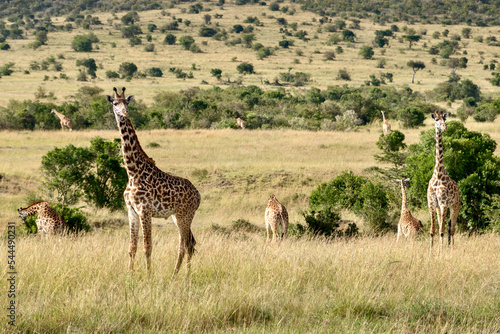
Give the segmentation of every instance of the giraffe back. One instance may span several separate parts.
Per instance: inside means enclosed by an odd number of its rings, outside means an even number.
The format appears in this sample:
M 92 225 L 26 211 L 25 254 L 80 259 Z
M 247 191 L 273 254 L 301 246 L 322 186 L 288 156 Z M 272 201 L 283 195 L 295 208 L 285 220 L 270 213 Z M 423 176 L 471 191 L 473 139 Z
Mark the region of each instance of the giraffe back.
M 288 226 L 289 221 L 288 220 L 288 213 L 285 207 L 276 199 L 275 195 L 271 195 L 271 197 L 269 198 L 265 213 L 265 217 L 266 227 L 272 229 L 273 233 L 273 238 L 274 240 L 277 236 L 279 225 L 282 225 L 283 237 L 286 237 Z

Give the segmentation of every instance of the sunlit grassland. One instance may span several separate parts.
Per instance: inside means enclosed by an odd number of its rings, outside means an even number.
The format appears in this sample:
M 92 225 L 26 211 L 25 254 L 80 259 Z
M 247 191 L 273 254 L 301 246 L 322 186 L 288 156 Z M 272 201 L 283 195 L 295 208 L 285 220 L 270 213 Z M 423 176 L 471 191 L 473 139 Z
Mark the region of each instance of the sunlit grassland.
M 143 148 L 156 162 L 159 169 L 190 179 L 201 192 L 202 201 L 194 223 L 206 227 L 212 224 L 227 224 L 242 217 L 257 225 L 263 224 L 263 213 L 269 195 L 273 193 L 287 206 L 292 222 L 302 220 L 299 209 L 306 209 L 310 192 L 322 182 L 326 182 L 347 169 L 359 174 L 366 174 L 365 169 L 379 164 L 373 157 L 380 152 L 375 144 L 381 132 L 381 125 L 375 123 L 353 132 L 317 132 L 286 130 L 262 131 L 220 130 L 189 130 L 185 131 L 167 130 L 143 130 L 137 132 Z M 17 208 L 27 204 L 30 192 L 40 193 L 43 180 L 40 170 L 42 156 L 55 147 L 64 147 L 70 144 L 77 146 L 88 146 L 91 139 L 99 136 L 109 140 L 120 137 L 117 130 L 105 131 L 4 131 L 0 132 L 0 170 L 2 174 L 0 198 L 3 204 L 0 209 L 0 221 L 3 229 L 7 221 L 17 221 Z M 489 133 L 494 140 L 500 142 L 499 120 L 493 123 L 466 122 L 466 126 L 471 130 Z M 408 145 L 418 142 L 421 129 L 401 129 L 406 137 L 405 141 Z M 105 217 L 108 213 L 86 208 L 90 217 Z M 429 129 L 431 125 L 428 119 L 424 129 Z M 393 122 L 393 129 L 399 129 L 399 124 Z M 118 213 L 122 218 L 126 219 L 125 213 Z M 429 219 L 424 211 L 422 219 Z
M 319 23 L 320 16 L 300 10 L 297 4 L 282 2 L 297 12 L 293 15 L 270 11 L 267 6 L 250 5 L 236 6 L 231 3 L 225 4 L 222 9 L 211 2 L 204 2 L 202 6 L 213 10 L 196 14 L 181 13 L 190 4 L 181 4 L 167 11 L 165 16 L 159 11 L 139 12 L 143 44 L 131 48 L 128 39 L 121 38 L 120 19 L 125 13 L 92 13 L 100 18 L 102 25 L 93 26 L 92 30 L 75 29 L 71 32 L 50 32 L 47 45 L 33 51 L 28 46 L 35 37 L 29 32 L 24 40 L 8 40 L 12 50 L 1 52 L 2 58 L 0 65 L 10 62 L 15 63 L 13 74 L 0 79 L 0 106 L 7 106 L 10 99 L 20 100 L 32 99 L 40 86 L 48 93 L 54 93 L 57 104 L 74 95 L 78 88 L 85 85 L 99 86 L 108 92 L 112 86 L 124 86 L 139 99 L 149 104 L 158 92 L 168 90 L 175 91 L 195 86 L 208 87 L 222 84 L 209 74 L 211 69 L 218 68 L 223 71 L 222 81 L 234 81 L 240 76 L 235 69 L 242 60 L 254 64 L 256 74 L 243 76 L 243 85 L 255 84 L 264 87 L 274 87 L 263 85 L 264 80 L 272 82 L 280 74 L 289 70 L 311 73 L 312 82 L 305 89 L 313 86 L 323 89 L 332 84 L 358 86 L 369 80 L 369 76 L 389 72 L 394 75 L 394 82 L 389 84 L 399 88 L 408 85 L 414 90 L 422 92 L 432 90 L 438 83 L 446 81 L 451 71 L 447 66 L 440 65 L 441 57 L 428 54 L 428 48 L 450 37 L 432 38 L 432 32 L 450 30 L 449 36 L 461 34 L 462 26 L 447 26 L 397 23 L 401 30 L 405 25 L 419 32 L 426 31 L 421 40 L 409 50 L 407 42 L 401 42 L 396 38 L 390 40 L 390 48 L 375 48 L 374 60 L 364 60 L 357 54 L 362 45 L 372 45 L 375 30 L 389 29 L 388 25 L 382 26 L 366 20 L 361 20 L 361 30 L 353 30 L 357 36 L 356 43 L 348 44 L 344 42 L 330 46 L 325 44 L 332 33 L 327 32 Z M 234 24 L 251 25 L 243 22 L 248 16 L 257 17 L 264 26 L 255 26 L 256 42 L 275 49 L 273 55 L 262 60 L 258 59 L 255 51 L 242 45 L 228 46 L 225 42 L 198 36 L 199 30 L 204 24 L 203 16 L 207 14 L 213 16 L 210 26 L 228 30 L 230 40 L 242 35 L 229 32 Z M 460 51 L 451 57 L 468 57 L 467 69 L 460 69 L 457 73 L 479 85 L 484 93 L 497 93 L 497 89 L 489 83 L 490 71 L 483 71 L 483 65 L 498 59 L 499 52 L 497 47 L 462 38 Z M 180 22 L 178 31 L 170 31 L 178 38 L 185 35 L 192 35 L 204 53 L 194 53 L 182 49 L 178 42 L 172 46 L 162 44 L 165 34 L 157 30 L 152 33 L 153 42 L 146 42 L 147 25 L 153 23 L 160 27 L 173 20 L 173 17 L 191 21 L 189 27 Z M 162 78 L 136 78 L 128 82 L 106 79 L 105 72 L 109 70 L 117 71 L 122 62 L 134 62 L 142 73 L 150 67 L 160 67 L 164 74 Z M 296 44 L 288 49 L 279 48 L 278 43 L 284 37 L 279 32 L 280 27 L 275 20 L 281 16 L 290 23 L 298 23 L 297 29 L 307 31 L 309 42 L 286 36 Z M 99 66 L 97 79 L 91 79 L 87 82 L 75 81 L 78 73 L 76 59 L 94 58 Z M 74 52 L 70 46 L 74 36 L 93 32 L 100 40 L 95 50 L 89 53 Z M 40 61 L 52 55 L 63 64 L 63 72 L 30 70 L 30 74 L 24 74 L 32 61 Z M 417 73 L 414 84 L 410 85 L 412 70 L 405 65 L 410 60 L 422 60 L 427 67 Z M 497 27 L 471 27 L 473 36 L 494 36 L 499 32 Z M 194 79 L 178 79 L 167 70 L 172 67 L 178 67 L 187 72 L 193 71 Z M 334 61 L 325 61 L 323 53 L 328 50 L 334 51 L 340 44 L 344 53 L 337 53 Z M 345 69 L 351 74 L 351 81 L 336 80 L 338 69 Z M 144 52 L 144 44 L 155 44 L 155 52 Z M 54 25 L 66 24 L 64 17 L 52 18 Z M 376 64 L 380 58 L 386 58 L 386 68 L 377 68 Z M 61 73 L 69 76 L 68 80 L 58 78 Z M 400 31 L 396 34 L 399 38 L 406 33 Z M 437 58 L 437 64 L 430 63 L 432 58 Z M 222 14 L 222 18 L 216 19 L 214 14 Z M 302 50 L 303 56 L 297 55 L 297 50 Z M 191 70 L 194 63 L 197 70 Z M 288 25 L 288 31 L 294 32 Z
M 443 333 L 491 333 L 500 331 L 498 319 L 500 294 L 500 259 L 495 255 L 500 245 L 500 238 L 492 235 L 468 238 L 459 236 L 453 249 L 445 249 L 443 257 L 429 256 L 427 240 L 396 244 L 393 236 L 374 238 L 365 237 L 349 241 L 299 240 L 291 239 L 278 244 L 265 245 L 263 233 L 223 237 L 213 232 L 195 230 L 198 251 L 194 256 L 189 276 L 185 264 L 178 276 L 171 280 L 177 248 L 177 232 L 173 226 L 159 227 L 153 228 L 153 270 L 150 276 L 146 274 L 143 254 L 139 248 L 135 274 L 128 273 L 128 237 L 126 230 L 96 231 L 77 238 L 65 237 L 50 241 L 37 237 L 18 239 L 17 329 L 22 332 L 58 333 L 159 332 L 184 332 L 193 333 L 216 332 L 274 333 L 293 332 L 330 333 L 376 332 L 381 333 Z M 3 239 L 0 246 L 7 249 Z

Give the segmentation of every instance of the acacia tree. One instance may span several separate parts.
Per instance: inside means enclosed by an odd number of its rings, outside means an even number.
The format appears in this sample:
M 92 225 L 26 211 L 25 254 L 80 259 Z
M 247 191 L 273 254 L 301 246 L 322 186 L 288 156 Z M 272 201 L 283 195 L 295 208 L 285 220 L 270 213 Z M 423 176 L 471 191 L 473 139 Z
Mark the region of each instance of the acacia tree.
M 405 35 L 401 37 L 409 42 L 409 49 L 411 49 L 413 43 L 417 43 L 421 38 L 421 36 L 417 35 Z
M 411 83 L 414 83 L 414 78 L 417 71 L 425 68 L 425 64 L 421 61 L 412 61 L 414 60 L 407 62 L 407 66 L 412 68 L 413 72 Z

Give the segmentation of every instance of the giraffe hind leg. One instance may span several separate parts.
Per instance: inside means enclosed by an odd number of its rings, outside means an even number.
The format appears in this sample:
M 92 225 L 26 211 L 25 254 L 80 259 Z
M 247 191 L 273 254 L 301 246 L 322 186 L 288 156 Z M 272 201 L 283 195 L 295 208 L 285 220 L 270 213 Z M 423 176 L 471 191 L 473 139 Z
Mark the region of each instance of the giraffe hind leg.
M 129 216 L 130 235 L 129 254 L 129 269 L 132 273 L 134 270 L 134 262 L 137 249 L 138 237 L 138 216 L 134 209 L 130 206 L 128 206 Z
M 184 217 L 177 215 L 173 215 L 173 219 L 177 226 L 179 230 L 179 245 L 178 256 L 176 266 L 173 275 L 174 276 L 178 273 L 182 264 L 184 256 L 187 251 L 188 254 L 188 270 L 190 267 L 190 262 L 191 258 L 195 251 L 196 242 L 192 233 L 190 227 L 193 217 Z

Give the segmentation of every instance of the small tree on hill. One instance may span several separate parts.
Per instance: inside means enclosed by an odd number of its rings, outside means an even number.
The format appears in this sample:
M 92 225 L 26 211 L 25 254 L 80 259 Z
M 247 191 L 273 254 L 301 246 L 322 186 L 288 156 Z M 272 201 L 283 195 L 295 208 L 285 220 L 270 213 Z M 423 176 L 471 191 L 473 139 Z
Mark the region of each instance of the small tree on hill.
M 194 44 L 195 41 L 193 37 L 188 35 L 184 36 L 182 36 L 179 40 L 179 42 L 185 50 L 189 50 L 192 44 Z
M 365 45 L 360 48 L 359 55 L 363 57 L 363 59 L 372 59 L 374 52 L 372 47 L 368 46 Z
M 425 64 L 421 61 L 412 61 L 414 60 L 410 61 L 407 64 L 408 67 L 412 68 L 413 72 L 411 83 L 414 83 L 414 78 L 417 71 L 425 68 Z
M 409 42 L 409 48 L 410 50 L 413 44 L 418 42 L 421 38 L 421 36 L 417 35 L 403 35 L 402 38 Z
M 131 78 L 136 73 L 138 69 L 136 65 L 133 63 L 129 62 L 125 62 L 120 65 L 119 70 L 123 77 L 126 78 Z

